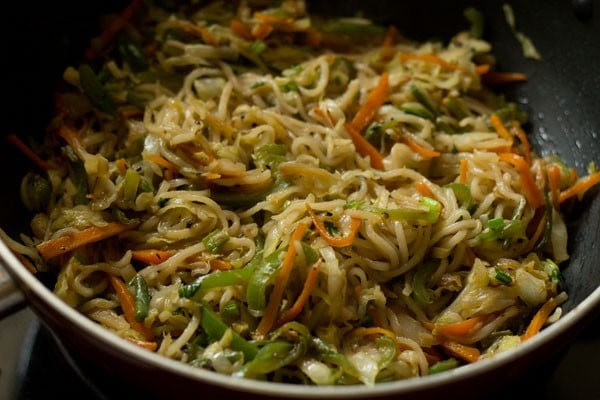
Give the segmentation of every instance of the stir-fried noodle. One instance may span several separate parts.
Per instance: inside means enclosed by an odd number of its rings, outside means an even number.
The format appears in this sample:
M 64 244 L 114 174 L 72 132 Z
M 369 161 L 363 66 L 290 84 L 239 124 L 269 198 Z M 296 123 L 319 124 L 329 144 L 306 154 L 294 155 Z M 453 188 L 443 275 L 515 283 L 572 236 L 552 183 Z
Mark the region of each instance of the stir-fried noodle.
M 477 29 L 465 30 L 448 41 L 416 43 L 402 36 L 399 29 L 378 26 L 360 18 L 324 19 L 309 14 L 303 1 L 285 1 L 269 8 L 248 2 L 203 3 L 172 8 L 135 0 L 124 13 L 107 22 L 106 31 L 93 42 L 83 64 L 67 68 L 46 142 L 38 150 L 38 167 L 24 178 L 21 195 L 26 206 L 34 212 L 30 233 L 17 241 L 2 237 L 33 271 L 57 273 L 55 294 L 94 321 L 142 347 L 187 364 L 239 377 L 311 384 L 366 384 L 426 375 L 482 359 L 514 347 L 560 317 L 560 304 L 565 301 L 559 265 L 568 259 L 566 230 L 562 210 L 599 178 L 593 168 L 581 178 L 555 156 L 541 158 L 533 152 L 524 133 L 525 114 L 488 85 L 524 76 L 497 71 L 490 43 L 482 39 Z M 473 8 L 467 12 L 476 29 L 480 17 Z

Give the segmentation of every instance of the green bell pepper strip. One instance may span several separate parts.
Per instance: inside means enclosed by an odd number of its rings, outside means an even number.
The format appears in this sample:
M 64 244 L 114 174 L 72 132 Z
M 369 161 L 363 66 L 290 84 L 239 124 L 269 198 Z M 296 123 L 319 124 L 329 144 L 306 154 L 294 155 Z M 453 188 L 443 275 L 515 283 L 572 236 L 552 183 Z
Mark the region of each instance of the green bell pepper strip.
M 411 93 L 416 100 L 435 116 L 437 116 L 438 112 L 437 108 L 433 100 L 427 91 L 420 87 L 417 83 L 413 82 L 410 87 Z
M 467 210 L 470 210 L 472 203 L 472 197 L 470 189 L 466 184 L 455 182 L 453 182 L 445 185 L 445 187 L 452 189 L 461 207 Z
M 147 284 L 144 278 L 137 273 L 131 281 L 129 285 L 134 288 L 135 296 L 135 310 L 134 317 L 137 322 L 141 322 L 147 317 L 150 303 L 151 297 L 148 290 Z
M 468 21 L 469 21 L 471 25 L 469 30 L 470 34 L 473 38 L 481 39 L 483 37 L 484 27 L 484 16 L 480 11 L 473 7 L 470 7 L 464 10 L 463 14 Z
M 266 290 L 269 285 L 273 283 L 277 272 L 282 262 L 280 256 L 286 249 L 278 249 L 262 260 L 248 281 L 246 292 L 246 299 L 249 310 L 256 312 L 262 312 L 266 306 L 267 301 L 266 298 L 267 295 Z
M 203 304 L 201 311 L 201 327 L 208 336 L 210 341 L 216 341 L 221 339 L 225 333 L 230 327 L 225 324 L 214 311 L 212 311 L 208 305 Z M 231 349 L 243 352 L 245 361 L 250 361 L 254 359 L 258 352 L 258 347 L 253 343 L 248 341 L 232 330 Z
M 132 202 L 136 200 L 139 185 L 141 178 L 138 172 L 130 168 L 128 168 L 125 174 L 123 185 L 123 196 L 124 200 L 128 202 Z
M 240 375 L 244 377 L 254 377 L 272 372 L 288 364 L 295 359 L 298 358 L 298 354 L 294 350 L 296 345 L 292 343 L 284 341 L 273 341 L 275 342 L 268 343 L 258 350 L 255 356 L 250 362 L 246 363 L 236 375 Z
M 78 161 L 70 161 L 71 173 L 71 178 L 77 190 L 74 196 L 73 200 L 74 204 L 79 205 L 83 205 L 88 204 L 89 200 L 88 196 L 88 186 L 87 173 L 84 166 L 82 162 Z
M 341 369 L 343 373 L 356 378 L 360 378 L 360 373 L 352 363 L 342 354 L 333 349 L 318 337 L 311 336 L 309 340 L 309 349 L 317 353 L 317 358 L 326 362 L 336 365 Z
M 307 353 L 310 333 L 306 325 L 293 321 L 283 325 L 271 334 L 272 340 L 267 342 L 258 352 L 253 360 L 245 365 L 240 372 L 240 375 L 247 377 L 254 377 L 272 372 L 291 363 Z M 286 338 L 294 338 L 290 341 Z
M 387 336 L 381 336 L 376 339 L 376 347 L 379 352 L 382 356 L 378 364 L 380 370 L 388 366 L 394 359 L 397 353 L 397 349 L 395 340 Z
M 432 261 L 426 262 L 417 269 L 414 275 L 412 284 L 413 292 L 417 301 L 422 304 L 431 304 L 433 301 L 433 291 L 427 287 L 427 283 L 431 277 L 438 267 L 438 264 Z
M 84 93 L 93 105 L 99 110 L 113 116 L 116 115 L 117 107 L 102 84 L 98 76 L 97 76 L 89 65 L 83 63 L 79 68 L 80 83 Z
M 429 373 L 430 375 L 446 371 L 458 367 L 460 364 L 457 359 L 453 358 L 449 358 L 449 359 L 439 361 L 432 365 L 429 369 Z
M 419 200 L 421 205 L 425 206 L 428 210 L 406 209 L 380 209 L 380 212 L 392 219 L 397 220 L 405 220 L 413 222 L 428 223 L 434 223 L 438 221 L 441 211 L 441 204 L 437 201 L 428 197 L 424 197 Z
M 212 253 L 216 253 L 226 244 L 229 239 L 227 232 L 221 229 L 216 229 L 203 238 L 202 242 L 205 246 L 208 251 Z
M 196 301 L 200 299 L 201 295 L 208 290 L 216 288 L 242 284 L 246 284 L 256 269 L 257 263 L 250 261 L 244 268 L 228 270 L 223 271 L 219 270 L 209 274 L 201 276 L 191 283 L 180 287 L 179 292 L 180 297 L 190 298 Z
M 413 208 L 391 209 L 386 209 L 368 206 L 364 201 L 349 202 L 343 207 L 346 209 L 358 209 L 368 211 L 377 214 L 383 215 L 394 220 L 403 220 L 411 222 L 432 224 L 438 221 L 441 211 L 441 204 L 434 199 L 427 197 L 422 197 L 419 202 L 422 206 L 426 207 L 426 210 Z

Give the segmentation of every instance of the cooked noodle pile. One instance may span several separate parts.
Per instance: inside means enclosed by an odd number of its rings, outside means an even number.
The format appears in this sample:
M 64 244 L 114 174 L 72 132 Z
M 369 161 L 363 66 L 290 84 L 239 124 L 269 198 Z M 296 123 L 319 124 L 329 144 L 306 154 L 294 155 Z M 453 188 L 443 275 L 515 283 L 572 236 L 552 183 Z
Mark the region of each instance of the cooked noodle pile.
M 564 294 L 558 265 L 567 260 L 567 233 L 560 207 L 574 200 L 572 186 L 583 179 L 556 157 L 537 157 L 523 132 L 524 114 L 489 85 L 509 76 L 496 70 L 491 47 L 474 29 L 459 33 L 448 42 L 416 43 L 400 35 L 401 29 L 381 27 L 361 18 L 324 19 L 309 14 L 303 1 L 286 1 L 269 6 L 253 1 L 164 6 L 135 0 L 127 11 L 108 22 L 105 34 L 94 40 L 83 64 L 67 68 L 46 142 L 37 150 L 44 162 L 23 179 L 22 198 L 32 212 L 31 235 L 5 240 L 32 270 L 57 274 L 55 293 L 71 306 L 116 334 L 163 356 L 224 374 L 255 379 L 312 384 L 367 384 L 427 375 L 477 361 L 514 347 L 560 317 Z

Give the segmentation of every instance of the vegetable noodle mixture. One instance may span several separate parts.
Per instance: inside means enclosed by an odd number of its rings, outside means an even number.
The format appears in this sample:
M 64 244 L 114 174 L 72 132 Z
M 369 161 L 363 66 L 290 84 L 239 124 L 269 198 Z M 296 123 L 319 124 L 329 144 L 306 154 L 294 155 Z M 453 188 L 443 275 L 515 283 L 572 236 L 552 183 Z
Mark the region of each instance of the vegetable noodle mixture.
M 22 180 L 21 197 L 32 214 L 31 232 L 13 240 L 2 231 L 2 238 L 33 273 L 56 275 L 54 291 L 62 300 L 105 328 L 147 350 L 189 365 L 243 378 L 314 385 L 372 384 L 433 374 L 490 357 L 519 345 L 559 318 L 565 299 L 559 266 L 568 259 L 565 214 L 600 177 L 592 163 L 583 177 L 556 156 L 537 156 L 525 135 L 526 114 L 500 94 L 498 85 L 525 81 L 525 74 L 497 70 L 491 44 L 482 39 L 483 19 L 477 9 L 465 9 L 465 30 L 448 40 L 418 43 L 403 36 L 401 28 L 380 26 L 361 17 L 325 18 L 310 13 L 304 1 L 179 2 L 134 0 L 121 14 L 106 17 L 102 34 L 93 40 L 80 65 L 66 67 L 56 98 L 56 111 L 42 143 L 26 143 L 14 134 L 8 138 L 31 158 L 34 167 Z

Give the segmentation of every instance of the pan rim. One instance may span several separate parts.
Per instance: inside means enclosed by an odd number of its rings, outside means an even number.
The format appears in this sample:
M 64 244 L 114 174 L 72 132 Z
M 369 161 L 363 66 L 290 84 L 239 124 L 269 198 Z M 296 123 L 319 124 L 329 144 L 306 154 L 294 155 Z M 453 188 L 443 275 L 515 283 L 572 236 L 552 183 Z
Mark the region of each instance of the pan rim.
M 32 291 L 63 320 L 69 322 L 71 327 L 96 343 L 110 346 L 120 354 L 120 358 L 130 357 L 151 367 L 158 368 L 202 384 L 254 394 L 302 399 L 360 399 L 380 396 L 413 394 L 441 388 L 456 383 L 476 378 L 534 353 L 549 343 L 559 339 L 563 335 L 576 329 L 585 318 L 600 308 L 600 286 L 596 289 L 554 323 L 526 342 L 510 350 L 480 361 L 438 374 L 411 378 L 403 380 L 372 385 L 326 386 L 311 386 L 261 381 L 234 377 L 203 369 L 194 367 L 138 347 L 97 324 L 60 299 L 32 274 L 24 266 L 9 249 L 4 241 L 0 240 L 0 261 L 20 288 L 25 287 Z M 38 314 L 44 324 L 46 319 Z M 28 303 L 28 294 L 24 293 Z M 36 314 L 41 311 L 34 308 Z

